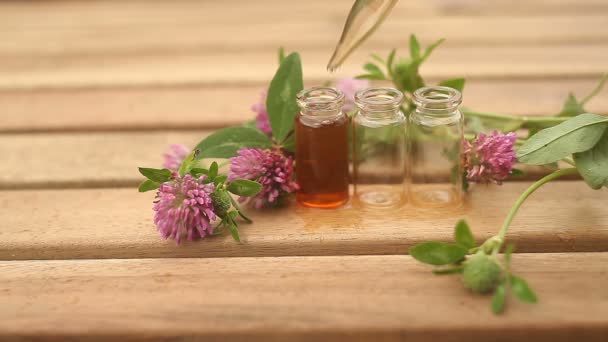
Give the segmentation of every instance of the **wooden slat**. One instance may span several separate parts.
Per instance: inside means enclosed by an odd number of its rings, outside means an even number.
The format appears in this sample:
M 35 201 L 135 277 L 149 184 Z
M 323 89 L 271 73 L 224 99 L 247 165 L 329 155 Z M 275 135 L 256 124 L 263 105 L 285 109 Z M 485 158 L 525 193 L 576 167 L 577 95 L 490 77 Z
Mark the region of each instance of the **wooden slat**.
M 176 129 L 215 128 L 242 123 L 253 118 L 255 114 L 249 108 L 260 99 L 260 93 L 267 85 L 263 82 L 255 85 L 239 85 L 219 87 L 200 85 L 185 87 L 176 86 L 164 87 L 120 88 L 35 90 L 17 90 L 0 92 L 0 132 L 64 131 L 130 129 Z M 568 79 L 494 80 L 468 80 L 464 94 L 464 106 L 481 111 L 535 115 L 552 114 L 560 111 L 569 91 L 573 91 L 580 99 L 592 90 L 597 82 L 597 78 Z M 587 105 L 588 110 L 597 113 L 608 113 L 608 87 Z M 316 83 L 308 82 L 310 86 Z
M 298 47 L 331 47 L 335 44 L 352 1 L 348 0 L 329 4 L 321 0 L 296 3 L 290 2 L 270 10 L 266 9 L 274 4 L 257 3 L 254 7 L 245 2 L 214 4 L 206 2 L 193 6 L 180 6 L 172 3 L 173 9 L 160 2 L 121 6 L 115 3 L 67 4 L 63 6 L 33 5 L 18 6 L 12 5 L 5 9 L 0 9 L 3 28 L 0 32 L 0 54 L 7 56 L 69 56 L 97 54 L 109 55 L 124 54 L 172 53 L 176 51 L 226 50 L 236 52 L 292 42 L 296 35 Z M 608 34 L 601 28 L 608 24 L 604 6 L 597 11 L 581 13 L 565 10 L 561 13 L 550 15 L 544 13 L 522 16 L 526 9 L 500 13 L 500 6 L 493 7 L 497 15 L 480 16 L 454 2 L 445 2 L 433 4 L 435 16 L 417 15 L 403 2 L 370 42 L 370 46 L 385 47 L 407 39 L 407 34 L 417 32 L 424 41 L 446 37 L 450 45 L 498 45 L 509 43 L 516 45 L 543 45 L 561 43 L 607 43 Z M 502 8 L 507 7 L 507 1 L 502 1 Z M 470 7 L 484 8 L 474 4 Z
M 577 339 L 588 341 L 605 341 L 608 336 L 608 298 L 606 294 L 608 253 L 577 254 L 518 254 L 514 256 L 514 271 L 526 278 L 539 294 L 540 301 L 537 305 L 519 303 L 510 298 L 508 311 L 501 317 L 493 316 L 489 309 L 490 297 L 470 295 L 455 276 L 433 276 L 428 266 L 422 265 L 406 256 L 308 257 L 196 259 L 110 260 L 0 262 L 0 284 L 0 337 L 3 341 L 75 339 L 115 341 L 118 337 L 132 341 L 141 340 L 304 341 L 316 340 L 406 341 L 502 341 L 527 340 L 556 342 Z
M 0 90 L 48 88 L 65 88 L 137 86 L 198 85 L 204 84 L 223 85 L 263 84 L 272 78 L 277 66 L 276 45 L 265 45 L 264 50 L 249 52 L 225 52 L 210 50 L 195 54 L 174 52 L 170 54 L 125 55 L 109 57 L 97 54 L 75 59 L 64 57 L 38 59 L 26 57 L 0 60 Z M 515 48 L 511 46 L 488 47 L 446 47 L 438 49 L 422 68 L 423 76 L 432 79 L 458 77 L 474 79 L 561 77 L 597 77 L 608 69 L 608 45 L 583 45 L 562 45 L 549 47 L 529 46 Z M 321 83 L 332 77 L 326 70 L 326 64 L 331 53 L 330 49 L 320 50 L 302 49 L 299 44 L 287 45 L 289 50 L 295 49 L 302 53 L 305 78 L 310 82 Z M 363 49 L 354 54 L 347 64 L 335 74 L 339 77 L 359 74 L 363 63 L 369 60 L 368 53 L 375 50 Z M 388 47 L 374 51 L 384 55 L 388 54 Z M 399 45 L 399 40 L 390 40 L 387 46 Z
M 137 170 L 137 166 L 160 167 L 163 162 L 162 154 L 167 151 L 171 143 L 183 143 L 192 148 L 210 132 L 204 131 L 164 132 L 133 133 L 116 133 L 23 134 L 0 135 L 0 152 L 4 157 L 0 169 L 0 189 L 41 188 L 135 186 L 142 180 Z
M 463 216 L 468 218 L 479 241 L 497 233 L 511 205 L 530 183 L 509 183 L 499 187 L 476 187 L 464 208 L 435 211 L 408 207 L 388 212 L 380 210 L 370 211 L 351 206 L 337 210 L 315 210 L 297 207 L 274 210 L 250 211 L 256 223 L 241 226 L 242 245 L 235 243 L 229 235 L 177 246 L 173 241 L 162 241 L 153 225 L 152 193 L 138 194 L 135 189 L 97 190 L 93 189 L 71 190 L 0 191 L 0 211 L 11 215 L 4 215 L 0 227 L 0 259 L 138 258 L 159 257 L 210 257 L 243 256 L 388 254 L 404 254 L 410 246 L 426 240 L 451 241 L 454 223 Z M 608 251 L 608 211 L 605 206 L 607 190 L 592 191 L 582 182 L 564 182 L 553 183 L 532 196 L 521 210 L 512 225 L 509 239 L 518 245 L 518 251 L 525 252 Z M 568 197 L 568 205 L 563 205 L 565 193 Z
M 191 148 L 213 131 L 114 132 L 27 134 L 0 134 L 0 155 L 5 156 L 0 168 L 0 189 L 78 188 L 87 187 L 135 187 L 142 181 L 142 177 L 137 171 L 137 166 L 152 167 L 160 167 L 163 162 L 162 154 L 168 151 L 170 144 L 181 143 Z M 552 168 L 527 166 L 517 166 L 526 173 L 520 180 L 535 180 L 552 171 Z M 572 180 L 580 177 L 571 177 Z

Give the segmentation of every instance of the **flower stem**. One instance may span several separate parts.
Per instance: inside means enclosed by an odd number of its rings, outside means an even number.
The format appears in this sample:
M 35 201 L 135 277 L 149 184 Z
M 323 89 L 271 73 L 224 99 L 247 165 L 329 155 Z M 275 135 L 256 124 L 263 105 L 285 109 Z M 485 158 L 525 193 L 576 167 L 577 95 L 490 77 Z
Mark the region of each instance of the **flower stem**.
M 474 116 L 482 118 L 504 120 L 517 121 L 527 123 L 555 123 L 557 124 L 565 121 L 569 119 L 569 117 L 540 116 L 519 116 L 506 114 L 488 113 L 476 112 L 467 110 L 463 110 L 464 116 Z
M 504 241 L 508 228 L 517 212 L 525 200 L 535 191 L 540 187 L 546 183 L 557 178 L 567 175 L 576 173 L 578 172 L 576 168 L 569 168 L 557 170 L 539 180 L 530 186 L 517 200 L 511 209 L 502 225 L 501 229 L 498 235 L 502 241 Z

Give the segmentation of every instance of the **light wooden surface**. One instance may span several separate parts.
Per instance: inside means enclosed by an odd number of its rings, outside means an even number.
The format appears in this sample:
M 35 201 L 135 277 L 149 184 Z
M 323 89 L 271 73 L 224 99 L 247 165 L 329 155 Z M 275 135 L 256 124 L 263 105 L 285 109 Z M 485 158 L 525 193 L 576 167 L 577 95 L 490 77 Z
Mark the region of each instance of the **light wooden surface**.
M 385 55 L 395 45 L 405 56 L 409 33 L 416 33 L 424 46 L 440 38 L 448 38 L 421 69 L 431 84 L 450 77 L 467 77 L 463 104 L 475 110 L 546 116 L 560 111 L 569 90 L 583 98 L 608 68 L 608 3 L 604 0 L 530 0 L 525 2 L 472 0 L 400 1 L 384 27 L 334 75 L 324 69 L 352 1 L 231 0 L 227 1 L 59 0 L 0 2 L 0 261 L 0 340 L 291 340 L 442 341 L 469 340 L 608 341 L 608 215 L 606 190 L 592 192 L 582 181 L 560 181 L 532 195 L 514 220 L 508 239 L 519 247 L 513 265 L 539 292 L 540 304 L 528 305 L 512 301 L 504 318 L 489 313 L 489 298 L 468 295 L 455 277 L 437 277 L 405 254 L 409 246 L 428 239 L 450 241 L 454 223 L 463 216 L 469 220 L 479 241 L 496 233 L 514 200 L 530 182 L 510 182 L 501 187 L 476 187 L 464 208 L 437 213 L 407 207 L 394 213 L 370 213 L 351 207 L 329 212 L 292 207 L 277 212 L 251 211 L 256 223 L 242 226 L 240 246 L 229 235 L 179 246 L 159 238 L 152 221 L 152 194 L 139 195 L 133 187 L 140 180 L 136 166 L 158 166 L 169 143 L 193 145 L 212 130 L 252 119 L 251 107 L 275 72 L 278 46 L 301 52 L 307 86 L 358 74 L 371 51 Z M 608 114 L 608 87 L 586 106 L 590 112 Z M 547 171 L 530 168 L 528 178 L 536 178 Z
M 456 276 L 433 276 L 428 268 L 405 256 L 365 256 L 250 258 L 97 260 L 83 260 L 0 262 L 0 296 L 3 305 L 0 314 L 0 339 L 35 338 L 50 340 L 87 335 L 92 339 L 114 341 L 119 337 L 131 340 L 175 340 L 308 341 L 312 339 L 394 341 L 489 341 L 532 340 L 571 341 L 573 336 L 588 341 L 604 341 L 608 334 L 608 297 L 606 292 L 608 253 L 589 253 L 559 254 L 519 254 L 514 257 L 514 272 L 523 276 L 537 289 L 542 289 L 537 306 L 509 300 L 510 311 L 500 318 L 489 314 L 489 297 L 468 295 Z
M 161 240 L 152 221 L 152 201 L 154 194 L 139 194 L 133 189 L 109 190 L 33 190 L 0 192 L 0 211 L 12 214 L 3 219 L 3 228 L 0 232 L 0 259 L 144 258 L 157 257 L 199 257 L 376 254 L 405 254 L 412 245 L 428 240 L 453 241 L 453 226 L 459 218 L 467 217 L 479 241 L 496 234 L 513 202 L 530 183 L 513 182 L 500 187 L 475 187 L 464 208 L 439 212 L 406 207 L 396 211 L 365 211 L 355 205 L 336 210 L 322 211 L 293 206 L 279 211 L 250 212 L 255 220 L 254 225 L 241 224 L 242 245 L 235 243 L 229 235 L 203 241 L 176 246 L 174 242 Z M 608 251 L 608 212 L 605 207 L 608 190 L 592 191 L 581 182 L 564 181 L 534 194 L 516 218 L 510 230 L 509 241 L 516 243 L 520 252 L 557 252 Z M 572 201 L 564 208 L 563 194 L 567 194 Z M 28 207 L 35 215 L 19 208 Z

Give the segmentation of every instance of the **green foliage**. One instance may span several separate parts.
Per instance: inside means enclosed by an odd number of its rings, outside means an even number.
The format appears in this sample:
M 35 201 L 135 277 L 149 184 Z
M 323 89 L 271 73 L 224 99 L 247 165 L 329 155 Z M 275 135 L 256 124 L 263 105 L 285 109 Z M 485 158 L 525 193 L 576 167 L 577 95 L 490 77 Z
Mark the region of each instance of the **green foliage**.
M 257 129 L 241 126 L 233 126 L 215 132 L 204 139 L 194 148 L 200 151 L 197 156 L 197 159 L 208 158 L 228 158 L 236 156 L 239 149 L 246 148 L 270 148 L 273 142 L 263 133 Z
M 227 187 L 228 191 L 236 195 L 247 197 L 253 196 L 259 193 L 262 188 L 261 184 L 254 181 L 243 179 L 238 179 L 229 183 Z
M 406 99 L 409 103 L 408 104 L 411 108 L 411 94 L 417 89 L 424 86 L 425 83 L 419 72 L 420 67 L 426 59 L 430 56 L 434 49 L 444 41 L 443 39 L 437 41 L 429 46 L 423 51 L 419 42 L 415 35 L 411 35 L 409 42 L 409 58 L 402 58 L 395 64 L 396 53 L 396 49 L 391 50 L 385 62 L 382 58 L 376 55 L 372 55 L 373 61 L 365 64 L 364 69 L 367 73 L 357 76 L 357 78 L 375 80 L 391 80 L 398 89 L 406 93 Z M 460 91 L 464 85 L 464 79 L 453 79 L 445 82 L 458 86 Z
M 596 143 L 594 147 L 586 151 L 573 154 L 577 169 L 589 186 L 594 189 L 599 189 L 603 186 L 608 187 L 608 129 L 606 129 L 601 139 Z
M 453 78 L 455 79 L 451 79 L 440 82 L 439 85 L 453 88 L 461 92 L 463 92 L 465 84 L 465 79 L 463 78 Z
M 153 181 L 149 179 L 146 179 L 139 185 L 138 190 L 140 192 L 145 192 L 158 189 L 160 185 L 160 183 Z
M 491 305 L 492 312 L 495 314 L 499 314 L 503 312 L 504 310 L 505 303 L 506 299 L 506 283 L 505 285 L 504 283 L 499 285 L 496 289 L 492 298 Z
M 299 53 L 291 53 L 282 61 L 270 84 L 266 101 L 266 105 L 269 118 L 272 129 L 273 138 L 280 143 L 292 132 L 296 115 L 299 109 L 296 99 L 296 94 L 303 89 L 302 68 Z
M 521 146 L 517 152 L 518 161 L 528 164 L 535 165 L 542 165 L 551 163 L 559 160 L 574 153 L 587 151 L 593 147 L 600 139 L 608 126 L 608 117 L 598 115 L 585 113 L 572 118 L 556 126 L 542 130 L 530 138 Z
M 225 217 L 228 211 L 231 207 L 231 197 L 229 193 L 224 189 L 220 188 L 215 190 L 211 195 L 212 201 L 213 199 L 214 210 L 217 215 L 222 218 Z
M 454 238 L 457 244 L 468 249 L 472 248 L 476 246 L 475 240 L 473 235 L 468 224 L 467 224 L 465 220 L 461 220 L 457 222 L 454 232 Z
M 168 169 L 160 169 L 148 168 L 138 167 L 139 171 L 142 175 L 148 179 L 157 183 L 162 183 L 167 181 L 171 179 L 171 171 Z
M 503 270 L 494 256 L 490 256 L 482 251 L 479 251 L 464 262 L 463 277 L 463 282 L 465 286 L 475 293 L 486 293 L 495 289 L 502 277 Z
M 198 156 L 199 150 L 194 149 L 196 150 L 193 151 L 185 158 L 180 166 L 178 173 L 182 176 L 186 175 L 186 174 L 190 173 L 190 171 L 198 165 L 197 154 Z
M 536 303 L 538 300 L 536 295 L 523 278 L 513 275 L 512 274 L 510 279 L 511 285 L 511 290 L 514 295 L 520 300 L 524 302 L 532 303 Z
M 461 260 L 468 253 L 468 249 L 456 244 L 451 244 L 440 242 L 432 241 L 430 242 L 422 243 L 410 248 L 409 253 L 416 259 L 421 262 L 433 265 L 445 265 L 455 263 Z

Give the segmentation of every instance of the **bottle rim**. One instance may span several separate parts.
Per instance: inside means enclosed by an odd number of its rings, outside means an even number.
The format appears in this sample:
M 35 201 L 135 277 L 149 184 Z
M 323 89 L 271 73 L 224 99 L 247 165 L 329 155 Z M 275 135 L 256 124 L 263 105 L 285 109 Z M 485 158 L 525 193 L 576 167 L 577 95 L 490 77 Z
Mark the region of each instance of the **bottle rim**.
M 416 90 L 413 95 L 413 100 L 416 107 L 434 110 L 456 109 L 462 102 L 462 96 L 461 92 L 453 88 L 444 86 L 429 86 L 427 87 L 423 87 Z
M 344 103 L 344 94 L 338 89 L 331 87 L 320 87 L 313 87 L 301 90 L 296 97 L 297 102 L 300 108 L 317 111 L 334 111 L 337 109 L 341 109 Z
M 372 87 L 357 92 L 355 95 L 355 104 L 359 109 L 367 111 L 384 111 L 399 108 L 403 102 L 404 96 L 402 92 L 392 87 Z

